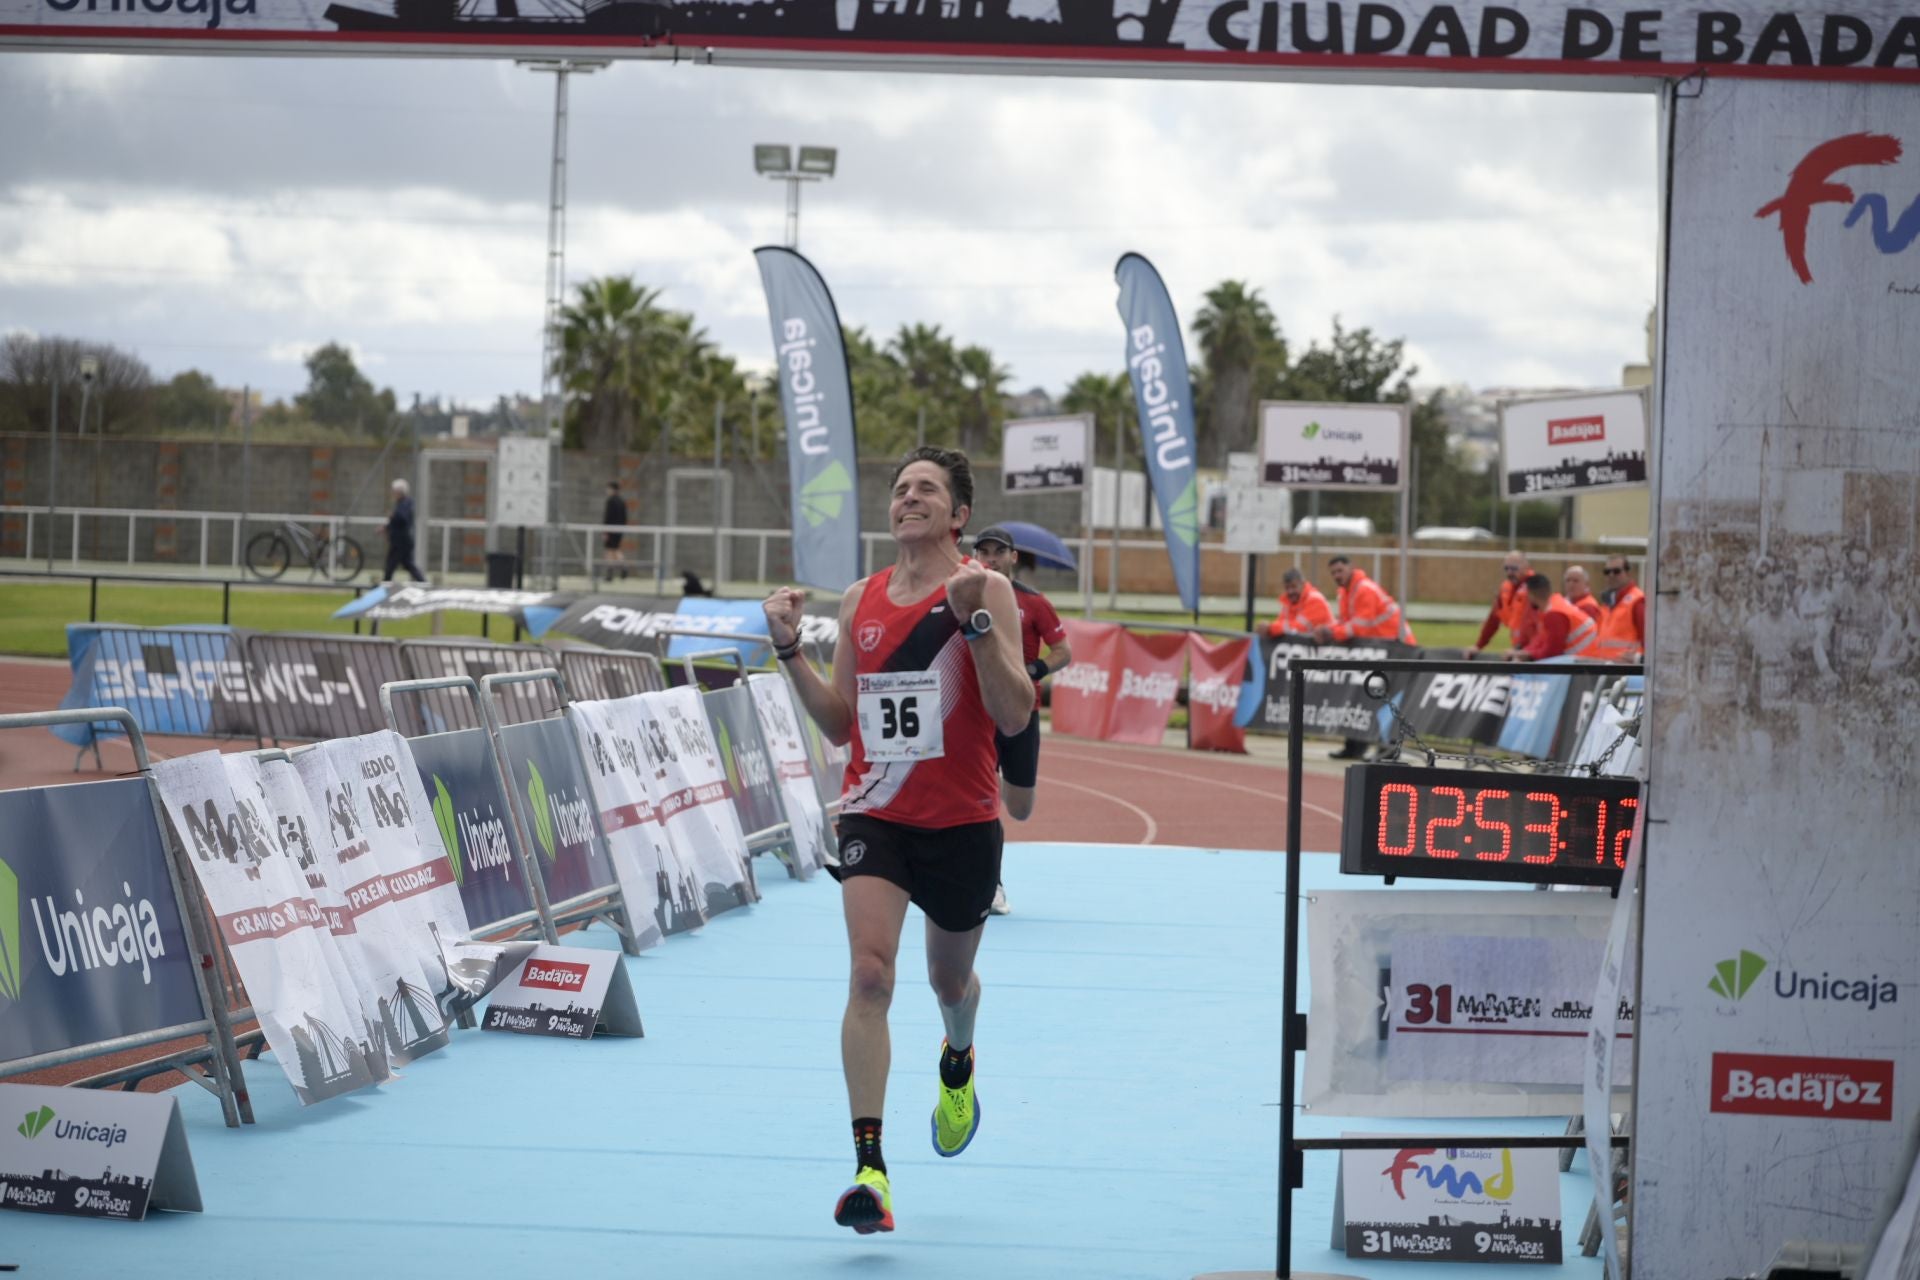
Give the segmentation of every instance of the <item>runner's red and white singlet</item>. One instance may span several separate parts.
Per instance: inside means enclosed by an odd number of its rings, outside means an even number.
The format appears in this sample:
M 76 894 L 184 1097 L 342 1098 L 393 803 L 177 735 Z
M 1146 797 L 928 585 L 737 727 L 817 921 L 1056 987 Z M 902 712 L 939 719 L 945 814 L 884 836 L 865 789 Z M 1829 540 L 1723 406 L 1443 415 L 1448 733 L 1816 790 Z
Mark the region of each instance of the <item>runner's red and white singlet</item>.
M 992 820 L 999 813 L 999 792 L 993 722 L 986 709 L 972 655 L 942 587 L 913 604 L 897 605 L 887 598 L 891 566 L 869 578 L 851 624 L 856 676 L 856 705 L 842 810 L 915 827 L 938 829 Z M 867 736 L 872 735 L 875 757 L 870 759 Z M 922 748 L 939 753 L 914 757 Z

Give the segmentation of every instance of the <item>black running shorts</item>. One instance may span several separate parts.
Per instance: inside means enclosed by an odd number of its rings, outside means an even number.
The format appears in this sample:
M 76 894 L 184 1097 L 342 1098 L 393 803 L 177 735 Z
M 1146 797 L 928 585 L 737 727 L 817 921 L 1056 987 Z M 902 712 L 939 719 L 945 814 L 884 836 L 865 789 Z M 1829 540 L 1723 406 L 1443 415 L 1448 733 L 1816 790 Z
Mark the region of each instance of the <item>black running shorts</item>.
M 995 739 L 1001 776 L 1011 785 L 1030 789 L 1036 786 L 1040 738 L 1040 722 L 1036 707 L 1026 728 L 1016 735 L 1008 736 L 995 731 Z
M 856 876 L 878 876 L 902 888 L 937 927 L 957 934 L 973 930 L 987 917 L 1000 877 L 1003 830 L 998 820 L 940 829 L 915 828 L 855 813 L 839 819 L 839 866 L 829 870 L 841 882 Z

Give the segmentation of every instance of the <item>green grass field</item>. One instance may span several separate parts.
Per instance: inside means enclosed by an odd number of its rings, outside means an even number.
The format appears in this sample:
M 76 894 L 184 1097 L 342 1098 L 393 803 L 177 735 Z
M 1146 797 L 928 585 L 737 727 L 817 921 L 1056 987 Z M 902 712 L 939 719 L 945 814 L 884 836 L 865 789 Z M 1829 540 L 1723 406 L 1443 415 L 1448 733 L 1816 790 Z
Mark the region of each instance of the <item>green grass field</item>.
M 0 582 L 0 653 L 53 657 L 66 655 L 65 625 L 88 619 L 88 588 L 85 584 Z M 100 582 L 96 613 L 98 621 L 142 625 L 216 625 L 222 622 L 222 593 L 218 588 Z M 353 597 L 351 591 L 311 591 L 237 586 L 231 590 L 231 625 L 258 630 L 351 633 L 352 623 L 331 620 L 330 615 Z M 1473 643 L 1477 623 L 1425 622 L 1415 628 L 1424 645 L 1454 648 Z M 483 615 L 450 611 L 441 616 L 441 635 L 481 636 Z M 423 618 L 382 624 L 381 634 L 405 638 L 433 635 L 433 620 Z M 1125 612 L 1110 614 L 1096 614 L 1112 620 L 1187 625 L 1190 615 Z M 1244 614 L 1203 614 L 1202 625 L 1232 632 L 1242 628 Z M 489 619 L 488 629 L 493 639 L 511 639 L 512 621 L 498 616 Z M 1258 615 L 1258 625 L 1270 620 Z

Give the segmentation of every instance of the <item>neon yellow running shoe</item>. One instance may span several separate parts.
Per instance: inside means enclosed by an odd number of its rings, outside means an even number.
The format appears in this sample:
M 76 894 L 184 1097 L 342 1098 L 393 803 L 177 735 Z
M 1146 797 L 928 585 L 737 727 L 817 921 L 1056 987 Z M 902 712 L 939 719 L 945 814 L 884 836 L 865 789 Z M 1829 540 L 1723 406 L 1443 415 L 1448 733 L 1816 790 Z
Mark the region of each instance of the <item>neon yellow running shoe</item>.
M 971 1046 L 967 1052 L 969 1071 L 967 1082 L 960 1088 L 948 1088 L 942 1081 L 931 1121 L 932 1144 L 937 1154 L 943 1157 L 954 1157 L 965 1151 L 979 1129 L 980 1111 L 974 1083 L 975 1052 Z M 947 1044 L 943 1039 L 942 1058 L 947 1051 Z
M 886 1173 L 870 1166 L 861 1166 L 858 1171 L 854 1183 L 839 1199 L 834 1214 L 836 1224 L 853 1228 L 859 1234 L 894 1231 L 894 1221 L 891 1209 L 890 1183 Z

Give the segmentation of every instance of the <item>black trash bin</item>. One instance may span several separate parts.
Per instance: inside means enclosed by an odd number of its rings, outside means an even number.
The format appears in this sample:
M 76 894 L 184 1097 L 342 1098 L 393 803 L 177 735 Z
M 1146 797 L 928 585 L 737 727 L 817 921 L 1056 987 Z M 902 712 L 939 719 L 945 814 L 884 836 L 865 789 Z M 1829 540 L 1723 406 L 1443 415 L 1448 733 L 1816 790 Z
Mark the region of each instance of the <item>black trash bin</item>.
M 513 553 L 493 552 L 486 555 L 486 586 L 491 589 L 510 589 L 514 587 L 516 572 L 518 568 L 518 556 Z

